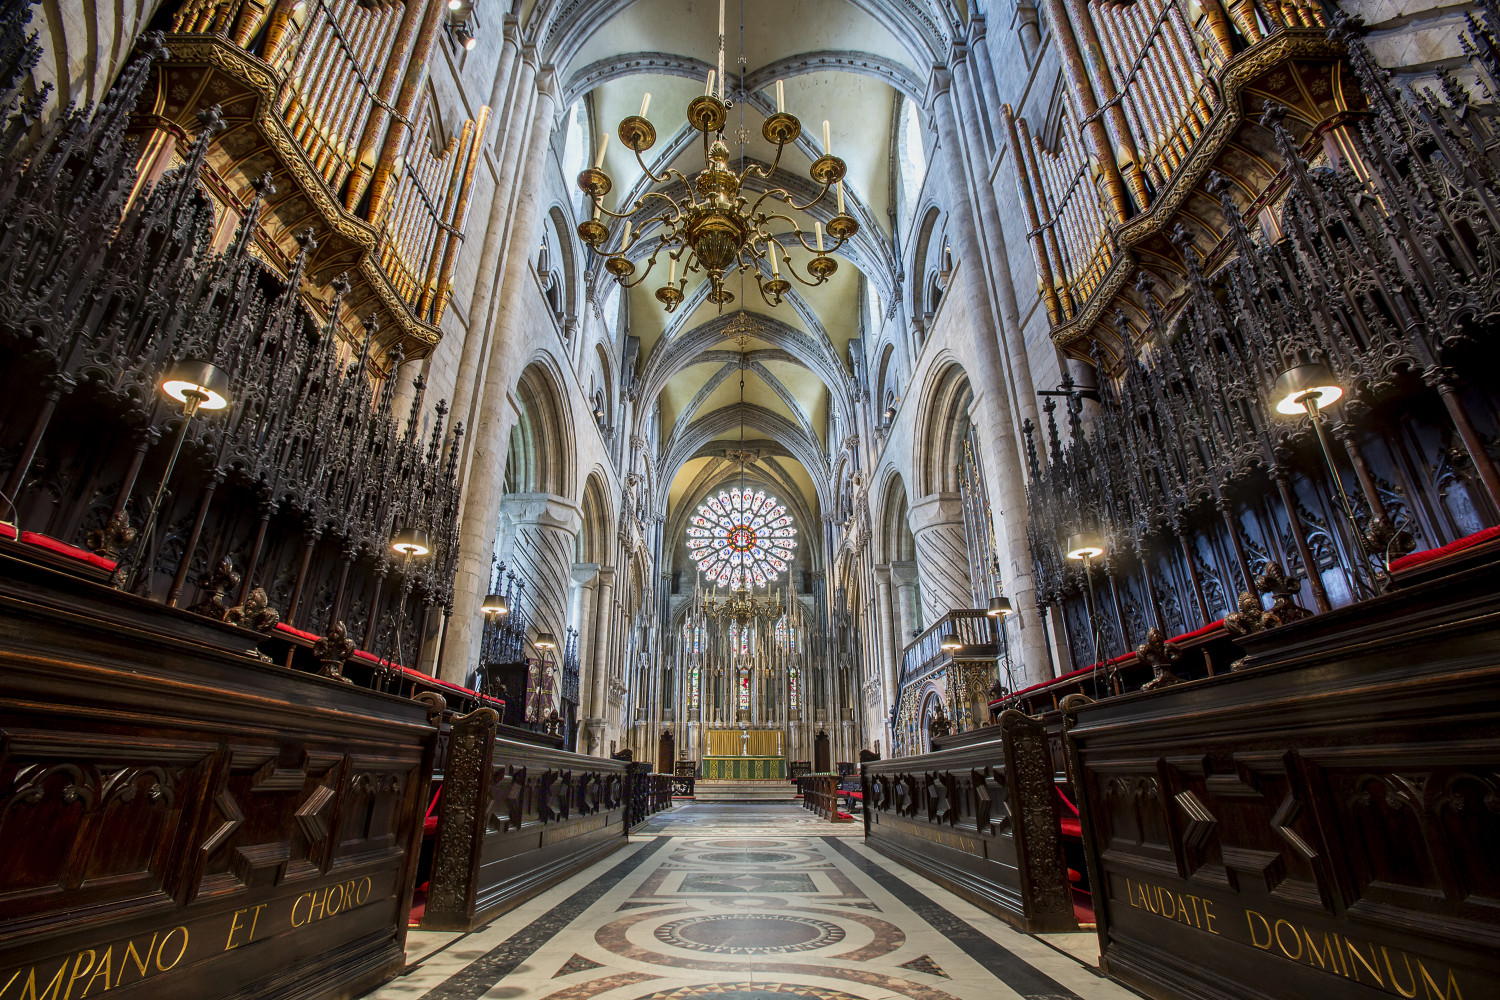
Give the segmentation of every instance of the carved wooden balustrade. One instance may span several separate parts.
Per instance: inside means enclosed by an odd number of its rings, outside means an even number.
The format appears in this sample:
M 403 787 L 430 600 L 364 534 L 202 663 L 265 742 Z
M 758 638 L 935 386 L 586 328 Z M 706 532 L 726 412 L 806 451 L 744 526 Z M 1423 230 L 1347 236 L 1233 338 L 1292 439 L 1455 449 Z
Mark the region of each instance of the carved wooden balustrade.
M 961 609 L 951 611 L 925 630 L 904 649 L 897 694 L 893 701 L 892 714 L 896 743 L 892 751 L 897 755 L 917 752 L 922 744 L 918 735 L 923 706 L 931 692 L 935 692 L 956 726 L 961 730 L 984 724 L 987 720 L 983 698 L 993 676 L 1000 647 L 999 627 L 983 610 Z M 948 635 L 955 636 L 961 644 L 960 650 L 950 651 L 941 648 L 941 640 Z
M 1274 141 L 1288 192 L 1273 215 L 1277 240 L 1257 239 L 1230 181 L 1212 183 L 1233 257 L 1215 272 L 1185 228 L 1172 233 L 1184 269 L 1182 306 L 1171 316 L 1144 279 L 1147 350 L 1122 360 L 1095 339 L 1089 351 L 1104 373 L 1094 410 L 1074 391 L 1060 431 L 1050 398 L 1045 429 L 1027 427 L 1032 554 L 1040 601 L 1058 610 L 1074 667 L 1113 657 L 1141 643 L 1151 627 L 1168 636 L 1192 631 L 1238 611 L 1261 611 L 1260 593 L 1320 611 L 1372 596 L 1388 585 L 1387 562 L 1412 548 L 1433 548 L 1473 534 L 1500 520 L 1500 480 L 1492 444 L 1500 429 L 1494 381 L 1472 377 L 1492 370 L 1500 301 L 1495 264 L 1500 248 L 1500 163 L 1495 157 L 1493 117 L 1449 79 L 1443 102 L 1428 94 L 1405 100 L 1394 94 L 1349 21 L 1335 28 L 1369 106 L 1336 165 L 1315 167 L 1305 159 L 1286 113 L 1272 107 L 1259 125 Z M 1308 359 L 1325 363 L 1346 394 L 1324 417 L 1332 432 L 1331 458 L 1350 495 L 1354 525 L 1342 508 L 1308 418 L 1274 413 L 1268 393 L 1279 372 Z M 1106 556 L 1095 563 L 1092 614 L 1082 564 L 1064 560 L 1060 541 L 1079 529 L 1097 529 L 1106 537 Z M 1470 29 L 1476 50 L 1494 52 L 1496 15 L 1492 9 Z M 1286 570 L 1289 587 L 1260 579 L 1274 565 Z M 1122 339 L 1131 320 L 1117 313 Z
M 6 126 L 0 189 L 0 340 L 11 361 L 0 374 L 0 467 L 9 515 L 27 536 L 74 553 L 76 570 L 134 585 L 137 592 L 217 618 L 240 614 L 268 630 L 278 617 L 320 638 L 344 621 L 353 646 L 412 661 L 451 603 L 459 500 L 452 448 L 463 428 L 446 429 L 441 401 L 431 426 L 423 428 L 420 379 L 408 413 L 395 412 L 396 386 L 373 370 L 378 321 L 366 314 L 361 348 L 349 358 L 333 329 L 348 311 L 348 283 L 336 279 L 324 323 L 308 315 L 302 293 L 316 242 L 304 234 L 282 282 L 253 249 L 255 226 L 269 209 L 257 192 L 219 253 L 211 249 L 223 222 L 203 194 L 204 168 L 219 122 L 208 112 L 179 169 L 148 185 L 136 172 L 137 149 L 126 137 L 128 114 L 152 73 L 149 54 L 132 61 L 100 107 L 63 112 L 23 149 L 14 142 L 40 103 L 24 108 Z M 181 455 L 166 479 L 168 456 L 184 417 L 158 387 L 174 360 L 209 360 L 228 374 L 230 407 L 188 419 Z M 426 530 L 432 554 L 405 566 L 389 550 L 393 532 L 406 527 Z M 157 486 L 167 486 L 152 534 L 142 530 Z M 19 79 L 18 60 L 0 68 L 0 85 Z
M 136 113 L 135 127 L 145 133 L 141 171 L 150 180 L 177 164 L 202 131 L 196 115 L 211 106 L 219 108 L 223 127 L 210 141 L 201 183 L 224 219 L 217 233 L 224 240 L 257 196 L 263 205 L 254 230 L 256 249 L 280 275 L 287 276 L 298 253 L 296 233 L 311 225 L 320 244 L 305 263 L 305 304 L 322 321 L 332 320 L 326 301 L 336 279 L 346 274 L 345 310 L 336 318 L 345 340 L 357 346 L 363 342 L 362 319 L 373 313 L 380 323 L 374 353 L 383 371 L 391 369 L 387 349 L 399 343 L 406 359 L 427 355 L 437 344 L 467 215 L 470 190 L 486 136 L 488 107 L 446 132 L 426 86 L 429 62 L 446 13 L 444 0 L 415 0 L 402 4 L 368 4 L 353 0 L 184 0 L 174 9 L 165 42 L 170 55 L 158 61 Z
M 1500 770 L 1500 568 L 1491 553 L 1481 564 L 1377 599 L 1241 639 L 1249 654 L 1242 671 L 1094 703 L 1079 695 L 1063 703 L 1071 773 L 1077 790 L 1102 953 L 1100 967 L 1154 999 L 1255 1000 L 1274 997 L 1469 997 L 1490 995 L 1500 978 L 1500 872 L 1493 861 L 1500 825 L 1496 775 Z
M 625 844 L 630 786 L 626 763 L 515 742 L 497 736 L 498 714 L 483 708 L 452 721 L 440 799 L 438 831 L 422 928 L 464 930 L 476 928 Z
M 1014 711 L 1004 712 L 990 740 L 956 750 L 861 764 L 867 843 L 1029 933 L 1077 930 L 1061 839 L 1059 805 L 1045 727 L 1038 721 Z
M 429 692 L 414 702 L 273 664 L 257 653 L 258 632 L 150 602 L 45 565 L 31 545 L 0 539 L 0 725 L 5 745 L 0 769 L 0 984 L 6 995 L 56 998 L 114 991 L 177 997 L 335 1000 L 371 990 L 406 967 L 403 950 L 441 698 Z

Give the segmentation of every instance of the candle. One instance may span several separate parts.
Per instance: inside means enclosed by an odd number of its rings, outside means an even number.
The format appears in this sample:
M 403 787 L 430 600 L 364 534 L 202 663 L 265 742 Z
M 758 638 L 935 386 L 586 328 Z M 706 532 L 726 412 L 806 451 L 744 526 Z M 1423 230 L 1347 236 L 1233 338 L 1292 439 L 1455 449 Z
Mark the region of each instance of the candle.
M 669 285 L 676 283 L 676 258 L 669 255 Z
M 845 198 L 842 180 L 836 183 L 837 203 L 837 210 L 839 215 L 845 214 Z
M 720 0 L 719 9 L 718 50 L 718 74 L 719 78 L 718 91 L 719 98 L 722 102 L 724 95 L 724 49 L 725 27 L 725 11 L 724 0 Z
M 639 117 L 646 117 L 651 97 L 651 93 L 645 92 L 639 114 Z
M 820 253 L 824 251 L 823 229 L 820 221 L 815 221 L 816 243 L 817 249 Z
M 603 164 L 609 143 L 610 137 L 610 133 L 606 131 L 603 136 L 596 158 L 595 169 L 601 169 Z
M 707 84 L 705 90 L 705 96 L 712 95 L 714 88 L 714 83 L 716 74 L 714 69 L 709 69 L 707 76 Z
M 825 155 L 831 155 L 830 124 L 828 120 L 824 120 L 823 125 L 823 131 L 824 151 Z
M 597 222 L 599 220 L 602 209 L 602 201 L 595 201 L 593 216 L 593 220 Z
M 781 80 L 777 80 L 776 87 L 777 111 L 779 113 L 784 112 L 784 82 Z
M 774 243 L 768 249 L 768 256 L 769 256 L 773 274 L 773 278 L 779 279 L 779 269 L 776 252 Z

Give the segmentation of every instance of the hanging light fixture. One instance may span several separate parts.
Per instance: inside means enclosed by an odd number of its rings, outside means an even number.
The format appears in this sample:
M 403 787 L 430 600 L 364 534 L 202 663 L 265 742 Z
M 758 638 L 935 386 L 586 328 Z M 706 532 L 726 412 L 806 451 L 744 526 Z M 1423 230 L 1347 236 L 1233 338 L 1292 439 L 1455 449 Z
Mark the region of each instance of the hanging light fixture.
M 701 272 L 712 285 L 707 298 L 722 308 L 735 297 L 725 286 L 725 276 L 734 271 L 753 273 L 763 300 L 775 307 L 792 287 L 781 271 L 810 288 L 825 283 L 838 269 L 831 255 L 858 232 L 858 223 L 845 209 L 845 161 L 831 154 L 830 122 L 823 122 L 823 153 L 810 166 L 809 175 L 820 191 L 803 204 L 783 187 L 769 188 L 751 203 L 744 188 L 751 175 L 767 181 L 774 176 L 786 147 L 802 135 L 801 121 L 785 110 L 784 87 L 777 81 L 777 111 L 763 121 L 762 136 L 777 149 L 769 168 L 753 163 L 736 172 L 729 167 L 730 152 L 722 133 L 730 109 L 724 98 L 724 0 L 720 0 L 718 70 L 709 72 L 705 92 L 689 101 L 686 120 L 702 134 L 705 168 L 691 179 L 671 166 L 656 175 L 641 156 L 657 142 L 656 130 L 647 117 L 651 94 L 645 94 L 639 114 L 623 118 L 616 133 L 623 144 L 634 153 L 641 168 L 655 184 L 679 180 L 685 193 L 648 192 L 620 214 L 603 208 L 603 199 L 614 187 L 603 167 L 609 135 L 601 142 L 594 165 L 578 173 L 577 184 L 593 201 L 594 214 L 576 227 L 580 239 L 597 253 L 606 254 L 605 269 L 627 289 L 646 281 L 663 254 L 667 257 L 667 282 L 656 290 L 656 297 L 670 313 L 684 300 L 688 277 Z M 812 237 L 791 213 L 803 214 L 821 203 L 832 187 L 836 193 L 837 213 L 827 223 L 828 246 L 821 221 L 814 222 Z M 788 249 L 796 244 L 813 255 L 805 264 L 806 278 L 797 272 Z M 613 250 L 603 248 L 612 241 L 609 227 L 600 218 L 624 220 L 623 234 Z M 631 257 L 643 243 L 650 251 L 645 272 L 634 278 L 638 266 Z M 760 271 L 762 263 L 769 266 L 770 280 Z M 650 215 L 639 222 L 629 221 L 642 212 Z
M 533 644 L 538 650 L 549 651 L 556 647 L 556 640 L 554 634 L 549 631 L 538 631 L 533 641 Z
M 986 615 L 992 618 L 1006 618 L 1015 612 L 1008 596 L 1000 595 L 990 598 Z
M 479 609 L 486 615 L 503 616 L 509 613 L 508 603 L 502 594 L 492 593 L 485 596 Z

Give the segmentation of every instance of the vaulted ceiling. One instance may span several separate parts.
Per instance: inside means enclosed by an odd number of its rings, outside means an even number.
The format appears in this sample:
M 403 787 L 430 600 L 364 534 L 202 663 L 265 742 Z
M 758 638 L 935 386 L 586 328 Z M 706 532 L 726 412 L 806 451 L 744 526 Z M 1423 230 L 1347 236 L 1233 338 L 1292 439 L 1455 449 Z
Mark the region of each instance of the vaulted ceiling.
M 903 97 L 919 99 L 937 50 L 936 18 L 920 0 L 757 0 L 729 1 L 726 12 L 726 99 L 733 102 L 723 134 L 736 170 L 747 160 L 770 164 L 776 149 L 761 137 L 762 122 L 775 108 L 777 80 L 784 81 L 785 107 L 802 120 L 803 136 L 782 155 L 777 183 L 815 190 L 806 176 L 810 163 L 823 152 L 823 121 L 829 121 L 831 151 L 847 162 L 847 209 L 860 221 L 861 234 L 839 253 L 839 271 L 818 288 L 794 283 L 794 291 L 774 309 L 762 300 L 752 277 L 730 276 L 725 284 L 737 298 L 722 311 L 691 286 L 676 313 L 666 314 L 654 294 L 666 276 L 654 274 L 628 293 L 629 332 L 640 339 L 641 413 L 660 404 L 662 497 L 672 516 L 739 473 L 738 464 L 724 456 L 738 450 L 741 437 L 754 444 L 751 471 L 761 484 L 796 494 L 797 505 L 816 518 L 827 499 L 830 414 L 849 424 L 853 406 L 849 342 L 859 335 L 863 276 L 886 304 L 894 293 L 896 262 L 891 236 L 893 131 Z M 658 176 L 670 165 L 691 179 L 704 168 L 704 140 L 686 121 L 686 107 L 716 63 L 718 5 L 710 0 L 612 0 L 605 4 L 578 4 L 592 16 L 569 19 L 568 9 L 546 30 L 568 103 L 586 97 L 592 112 L 592 149 L 622 118 L 639 112 L 644 93 L 651 93 L 649 117 L 659 136 L 645 161 Z M 612 138 L 603 166 L 615 182 L 606 207 L 621 212 L 645 191 L 669 186 L 650 183 L 631 151 Z M 803 223 L 831 218 L 833 193 Z M 802 274 L 809 253 L 792 254 Z M 748 334 L 742 357 L 733 336 Z

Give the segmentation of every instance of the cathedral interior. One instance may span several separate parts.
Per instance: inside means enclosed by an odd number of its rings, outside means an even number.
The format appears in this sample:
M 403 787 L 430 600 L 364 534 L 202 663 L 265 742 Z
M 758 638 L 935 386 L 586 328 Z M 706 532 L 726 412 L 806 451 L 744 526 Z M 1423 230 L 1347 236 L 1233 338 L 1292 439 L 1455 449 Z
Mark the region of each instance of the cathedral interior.
M 1326 1000 L 1500 999 L 1500 5 L 1492 0 L 585 0 L 0 0 L 0 1000 L 70 1000 L 106 994 L 216 1000 L 688 1000 Z

